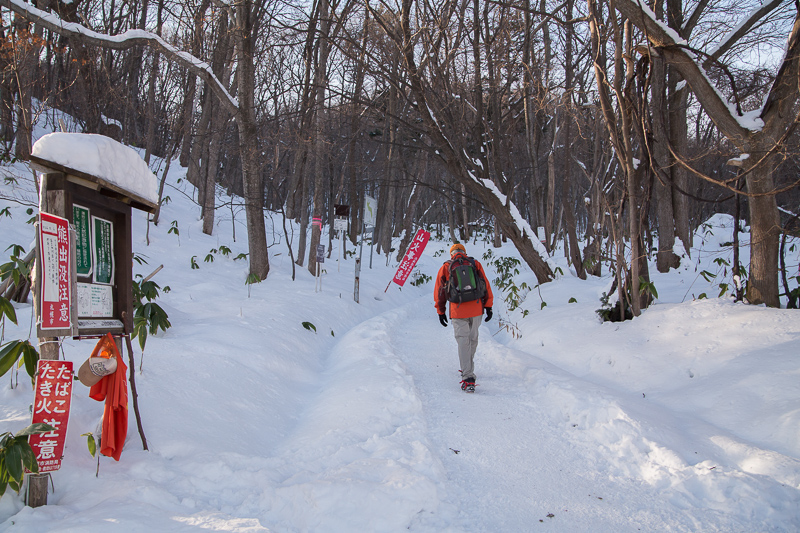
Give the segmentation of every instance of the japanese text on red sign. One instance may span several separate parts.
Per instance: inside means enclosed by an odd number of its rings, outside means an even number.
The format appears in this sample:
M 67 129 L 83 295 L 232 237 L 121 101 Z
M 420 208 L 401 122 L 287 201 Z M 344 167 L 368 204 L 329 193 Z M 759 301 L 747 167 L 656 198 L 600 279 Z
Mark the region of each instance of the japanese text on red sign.
M 46 423 L 55 429 L 47 433 L 29 436 L 29 443 L 36 457 L 40 472 L 54 471 L 60 469 L 66 435 L 70 409 L 73 378 L 73 363 L 68 361 L 61 361 L 39 360 L 37 368 L 32 423 Z
M 394 282 L 401 286 L 404 284 L 420 257 L 425 248 L 430 237 L 430 233 L 421 228 L 416 234 L 409 246 L 407 251 L 403 258 L 393 279 Z
M 41 314 L 41 329 L 62 329 L 71 327 L 70 304 L 70 240 L 67 220 L 47 213 L 40 213 L 40 254 L 42 265 L 42 284 L 41 295 L 42 307 Z

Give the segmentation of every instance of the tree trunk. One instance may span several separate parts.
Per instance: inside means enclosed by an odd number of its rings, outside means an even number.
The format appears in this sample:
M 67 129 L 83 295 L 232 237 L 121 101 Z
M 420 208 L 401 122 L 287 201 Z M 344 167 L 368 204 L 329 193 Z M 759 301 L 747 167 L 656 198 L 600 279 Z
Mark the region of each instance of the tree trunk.
M 299 208 L 288 209 L 288 206 L 292 204 L 287 197 L 287 210 L 292 212 L 292 217 L 299 221 L 300 227 L 298 242 L 298 250 L 296 264 L 303 267 L 308 238 L 307 238 L 309 206 L 311 191 L 311 184 L 310 177 L 306 175 L 306 168 L 309 164 L 308 158 L 310 152 L 307 147 L 305 138 L 303 139 L 301 152 L 298 154 L 299 162 L 296 158 L 295 165 L 295 172 L 299 182 L 300 198 L 300 204 Z
M 673 188 L 672 194 L 673 210 L 675 225 L 675 232 L 678 238 L 682 241 L 687 255 L 691 257 L 691 249 L 693 244 L 689 213 L 689 197 L 683 191 L 689 191 L 689 180 L 686 169 L 679 165 L 671 165 L 672 181 L 678 189 Z M 688 87 L 680 90 L 673 90 L 669 105 L 669 128 L 670 143 L 677 154 L 688 154 L 688 136 L 687 113 Z M 676 81 L 670 75 L 670 87 L 674 87 Z
M 214 226 L 216 202 L 216 186 L 219 167 L 219 156 L 222 149 L 222 138 L 228 122 L 228 114 L 226 110 L 221 109 L 219 105 L 215 103 L 212 110 L 212 123 L 210 141 L 208 147 L 208 157 L 203 166 L 206 167 L 204 191 L 201 207 L 202 207 L 203 233 L 208 235 L 212 235 Z
M 670 140 L 666 123 L 667 112 L 666 89 L 666 64 L 661 56 L 656 55 L 652 57 L 653 74 L 651 78 L 651 107 L 654 141 L 652 153 L 654 159 L 652 163 L 653 169 L 656 174 L 655 184 L 658 237 L 657 270 L 662 273 L 666 273 L 672 268 L 678 268 L 681 259 L 673 252 L 675 241 L 675 231 L 673 205 L 672 199 L 674 194 L 671 184 L 671 156 L 667 146 Z M 660 0 L 657 4 L 657 14 L 663 4 Z
M 153 151 L 156 140 L 155 139 L 156 120 L 155 115 L 156 103 L 155 92 L 159 69 L 160 54 L 156 53 L 152 56 L 147 101 L 147 131 L 145 140 L 146 146 L 144 161 L 149 165 L 150 161 L 150 157 Z M 157 25 L 156 34 L 160 36 L 162 29 L 162 21 L 164 5 L 164 0 L 159 0 L 157 12 Z
M 255 40 L 253 14 L 253 4 L 251 0 L 246 0 L 235 4 L 237 25 L 235 33 L 238 70 L 237 74 L 238 86 L 239 110 L 236 119 L 240 136 L 239 143 L 242 168 L 243 190 L 247 221 L 250 269 L 249 274 L 261 280 L 265 279 L 269 272 L 269 264 L 263 208 L 264 198 L 264 190 L 262 178 L 258 168 L 256 155 L 260 150 L 256 129 L 254 96 L 255 92 L 254 45 Z
M 190 152 L 192 145 L 192 127 L 197 81 L 196 76 L 190 74 L 187 81 L 186 90 L 183 101 L 181 122 L 182 140 L 180 156 L 180 164 L 184 167 L 188 167 L 190 159 Z M 203 31 L 202 27 L 206 12 L 210 4 L 210 0 L 201 0 L 201 4 L 194 14 L 194 30 L 192 42 L 191 52 L 194 57 L 199 57 L 201 45 L 201 40 Z
M 468 200 L 467 191 L 465 186 L 462 182 L 461 186 L 460 205 L 461 210 L 462 222 L 461 230 L 463 242 L 468 242 L 470 238 L 470 221 L 468 207 Z
M 627 225 L 631 246 L 631 260 L 628 281 L 624 285 L 619 277 L 625 260 L 622 251 L 624 237 L 622 229 L 617 226 L 617 220 L 611 220 L 616 250 L 616 268 L 618 283 L 620 314 L 621 320 L 625 317 L 623 284 L 629 291 L 632 316 L 639 316 L 641 310 L 639 297 L 640 231 L 639 177 L 633 163 L 633 146 L 631 137 L 634 133 L 634 125 L 632 121 L 632 103 L 625 89 L 629 87 L 634 77 L 631 61 L 631 26 L 629 20 L 624 20 L 622 28 L 616 13 L 612 12 L 609 25 L 614 45 L 613 78 L 611 90 L 607 87 L 608 74 L 603 70 L 605 61 L 596 60 L 594 64 L 595 74 L 600 91 L 599 96 L 605 124 L 625 181 L 625 190 L 628 200 Z M 593 56 L 604 58 L 595 1 L 589 0 L 590 26 L 592 36 Z M 614 95 L 617 103 L 616 112 L 612 104 L 611 91 Z M 618 120 L 621 127 L 617 128 Z
M 764 303 L 770 307 L 780 307 L 778 284 L 779 241 L 781 228 L 775 195 L 773 174 L 776 165 L 773 157 L 756 167 L 745 165 L 745 171 L 750 171 L 746 179 L 748 193 L 752 194 L 748 201 L 751 231 L 750 240 L 750 265 L 746 296 L 751 303 Z M 755 153 L 762 153 L 754 149 Z M 760 149 L 767 150 L 766 146 Z
M 324 209 L 324 178 L 325 174 L 323 162 L 328 154 L 323 141 L 323 125 L 326 89 L 327 85 L 327 67 L 330 44 L 328 39 L 329 25 L 329 7 L 328 0 L 320 0 L 318 59 L 316 67 L 315 78 L 316 103 L 314 113 L 315 120 L 314 135 L 314 186 L 312 212 L 311 240 L 308 258 L 308 270 L 312 275 L 316 275 L 317 262 L 316 257 L 316 252 L 321 236 L 322 220 Z
M 203 234 L 212 235 L 214 227 L 217 177 L 219 172 L 219 156 L 222 149 L 222 140 L 229 118 L 229 113 L 217 102 L 212 99 L 209 103 L 210 107 L 210 134 L 205 155 L 202 162 L 204 170 L 201 174 L 205 179 L 202 188 L 203 192 L 201 200 L 203 226 Z M 224 10 L 219 15 L 217 31 L 217 45 L 214 50 L 212 60 L 212 71 L 226 87 L 230 82 L 233 49 L 230 45 L 227 14 Z
M 545 223 L 546 237 L 545 245 L 548 252 L 552 254 L 557 238 L 555 216 L 555 156 L 553 147 L 550 148 L 547 160 L 548 181 L 547 188 L 546 215 Z
M 604 126 L 600 115 L 596 115 L 594 119 L 595 130 L 594 135 L 593 163 L 591 176 L 590 203 L 588 207 L 589 223 L 587 235 L 591 242 L 584 252 L 584 256 L 591 266 L 587 268 L 591 275 L 598 276 L 602 275 L 602 244 L 604 240 L 606 204 L 603 186 L 609 181 L 609 176 L 613 175 L 615 166 L 613 156 L 606 157 L 604 138 L 603 134 Z
M 184 94 L 182 109 L 182 115 L 180 125 L 182 137 L 181 148 L 179 158 L 179 162 L 182 167 L 187 167 L 190 163 L 190 154 L 192 146 L 192 128 L 194 113 L 194 101 L 196 93 L 197 77 L 190 73 L 187 76 L 186 90 Z
M 204 200 L 206 179 L 202 174 L 203 167 L 202 161 L 207 160 L 209 131 L 212 114 L 213 98 L 209 87 L 206 87 L 202 94 L 202 108 L 201 115 L 195 131 L 190 130 L 188 134 L 192 139 L 190 154 L 187 166 L 186 180 L 197 188 L 198 195 L 197 199 L 201 206 Z
M 564 167 L 562 185 L 562 204 L 564 211 L 567 238 L 569 245 L 568 257 L 580 279 L 586 279 L 586 273 L 584 267 L 581 251 L 578 244 L 575 207 L 572 201 L 572 152 L 571 147 L 573 140 L 571 136 L 572 119 L 570 111 L 572 98 L 571 93 L 574 81 L 573 50 L 574 29 L 570 23 L 566 29 L 565 72 L 565 81 L 566 91 L 562 102 L 564 107 L 563 148 Z M 573 0 L 567 0 L 566 13 L 567 20 L 571 20 L 573 12 Z
M 355 83 L 351 116 L 350 136 L 348 146 L 348 186 L 350 206 L 350 240 L 354 247 L 357 243 L 357 239 L 361 232 L 362 213 L 361 204 L 361 196 L 363 192 L 358 185 L 357 160 L 357 140 L 360 129 L 360 103 L 365 73 L 364 63 L 370 24 L 369 10 L 365 10 L 360 49 L 358 58 L 355 65 Z
M 16 90 L 17 94 L 16 111 L 17 122 L 15 156 L 22 160 L 29 160 L 32 146 L 32 99 L 31 95 L 33 82 L 33 73 L 36 62 L 38 46 L 32 42 L 20 47 L 22 55 L 16 67 Z M 14 24 L 18 32 L 26 32 L 28 28 L 28 21 L 16 15 Z
M 688 129 L 687 118 L 688 94 L 689 88 L 685 85 L 679 89 L 677 85 L 685 79 L 676 68 L 668 68 L 668 114 L 669 120 L 667 125 L 670 143 L 678 154 L 686 154 L 688 146 Z M 673 210 L 676 236 L 682 241 L 687 255 L 691 256 L 692 239 L 689 216 L 689 199 L 682 191 L 688 191 L 689 184 L 686 169 L 679 165 L 670 165 L 672 182 L 675 186 L 672 191 L 673 195 Z M 676 29 L 684 39 L 688 40 L 690 29 L 684 27 L 683 0 L 667 0 L 667 22 L 670 27 Z

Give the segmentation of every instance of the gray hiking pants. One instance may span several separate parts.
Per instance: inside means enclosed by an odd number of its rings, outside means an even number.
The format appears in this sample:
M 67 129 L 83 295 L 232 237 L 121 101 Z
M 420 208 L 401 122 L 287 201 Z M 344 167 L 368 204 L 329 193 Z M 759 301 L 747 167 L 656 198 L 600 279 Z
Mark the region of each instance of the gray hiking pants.
M 451 319 L 453 326 L 455 338 L 457 342 L 459 359 L 462 373 L 462 379 L 475 378 L 474 367 L 474 357 L 478 343 L 479 329 L 482 320 L 482 316 L 467 318 L 455 318 Z

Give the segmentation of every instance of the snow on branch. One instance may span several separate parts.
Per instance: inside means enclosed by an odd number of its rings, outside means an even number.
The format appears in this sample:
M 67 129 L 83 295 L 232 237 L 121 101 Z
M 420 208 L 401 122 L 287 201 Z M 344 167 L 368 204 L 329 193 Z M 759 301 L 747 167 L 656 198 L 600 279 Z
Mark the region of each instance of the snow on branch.
M 718 59 L 727 51 L 763 18 L 782 4 L 783 0 L 772 0 L 770 1 L 765 1 L 752 11 L 749 16 L 741 21 L 729 34 L 724 37 L 714 50 L 709 53 L 709 56 L 704 65 L 705 66 Z
M 471 179 L 497 198 L 502 204 L 506 206 L 515 224 L 520 235 L 524 235 L 528 237 L 537 253 L 542 256 L 551 268 L 555 268 L 555 265 L 544 247 L 537 237 L 537 232 L 536 234 L 526 219 L 522 216 L 517 207 L 505 194 L 501 192 L 497 186 L 492 180 L 477 177 L 471 170 L 467 170 L 467 173 Z
M 125 50 L 139 45 L 148 47 L 162 53 L 168 58 L 186 68 L 204 80 L 220 99 L 223 106 L 234 115 L 238 112 L 239 105 L 237 99 L 233 97 L 215 75 L 209 65 L 188 53 L 177 49 L 155 34 L 142 30 L 129 30 L 121 34 L 112 36 L 99 33 L 78 24 L 64 21 L 55 15 L 41 10 L 21 0 L 0 0 L 0 6 L 4 7 L 32 22 L 63 36 L 76 38 L 83 43 L 118 50 Z
M 744 140 L 753 132 L 759 131 L 764 127 L 758 111 L 741 115 L 736 110 L 736 106 L 727 100 L 717 89 L 708 77 L 696 55 L 686 48 L 688 44 L 676 32 L 657 19 L 653 11 L 639 0 L 616 0 L 615 5 L 616 9 L 647 34 L 647 38 L 655 48 L 654 52 L 663 55 L 665 59 L 679 70 L 710 117 L 721 131 L 731 140 Z

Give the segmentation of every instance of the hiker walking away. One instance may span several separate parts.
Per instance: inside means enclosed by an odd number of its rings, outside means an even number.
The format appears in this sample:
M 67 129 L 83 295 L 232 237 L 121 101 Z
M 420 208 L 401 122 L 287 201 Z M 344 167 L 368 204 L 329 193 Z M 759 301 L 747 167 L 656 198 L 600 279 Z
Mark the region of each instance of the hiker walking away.
M 434 295 L 435 305 L 441 325 L 447 327 L 446 305 L 449 301 L 450 314 L 457 343 L 462 375 L 461 388 L 467 392 L 474 392 L 476 377 L 474 371 L 474 356 L 478 343 L 478 334 L 484 309 L 486 313 L 485 321 L 489 321 L 492 317 L 493 294 L 481 263 L 466 254 L 465 246 L 457 242 L 450 247 L 450 260 L 444 263 L 437 274 Z

